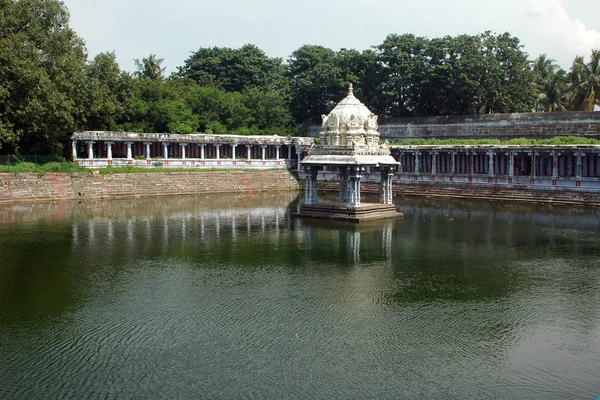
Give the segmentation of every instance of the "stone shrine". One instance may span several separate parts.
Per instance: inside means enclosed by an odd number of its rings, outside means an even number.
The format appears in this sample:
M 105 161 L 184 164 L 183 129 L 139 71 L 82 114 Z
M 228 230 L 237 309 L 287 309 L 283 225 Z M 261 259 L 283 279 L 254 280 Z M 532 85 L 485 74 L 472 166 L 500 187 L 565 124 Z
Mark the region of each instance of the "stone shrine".
M 348 95 L 326 116 L 322 114 L 322 124 L 319 144 L 313 145 L 304 159 L 299 163 L 306 176 L 306 192 L 304 204 L 296 215 L 300 217 L 320 218 L 352 221 L 356 222 L 367 219 L 377 219 L 403 216 L 395 210 L 392 195 L 392 179 L 399 164 L 392 156 L 387 142 L 380 146 L 377 117 L 369 109 L 354 96 L 352 84 L 350 84 Z M 338 202 L 318 202 L 317 185 L 318 174 L 321 169 L 336 170 L 340 177 Z M 360 183 L 362 175 L 365 171 L 372 172 L 379 169 L 381 175 L 380 186 L 380 203 L 361 203 Z

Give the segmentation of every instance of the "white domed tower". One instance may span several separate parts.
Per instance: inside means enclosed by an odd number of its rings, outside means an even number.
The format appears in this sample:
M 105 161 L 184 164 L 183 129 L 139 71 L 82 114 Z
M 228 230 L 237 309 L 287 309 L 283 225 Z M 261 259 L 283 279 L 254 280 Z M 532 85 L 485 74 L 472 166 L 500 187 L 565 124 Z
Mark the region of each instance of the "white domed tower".
M 379 136 L 377 120 L 377 116 L 370 111 L 364 104 L 354 96 L 352 84 L 350 84 L 348 95 L 326 116 L 322 114 L 322 129 L 320 135 L 320 144 L 326 146 L 337 146 L 353 148 L 361 148 L 362 151 L 373 151 L 378 152 L 379 146 Z
M 298 215 L 323 217 L 327 214 L 338 215 L 335 219 L 360 220 L 360 214 L 368 208 L 372 211 L 368 216 L 384 218 L 398 215 L 392 201 L 392 184 L 393 172 L 399 164 L 391 155 L 387 143 L 380 145 L 377 118 L 369 109 L 354 96 L 352 83 L 350 84 L 348 95 L 326 116 L 322 114 L 322 125 L 319 144 L 313 146 L 306 156 L 300 163 L 306 174 L 306 192 L 305 205 Z M 346 206 L 338 207 L 333 204 L 318 203 L 317 194 L 317 181 L 318 171 L 324 167 L 338 169 L 340 176 L 340 188 L 339 203 L 346 203 Z M 381 203 L 371 204 L 361 207 L 360 190 L 360 179 L 367 166 L 370 171 L 381 170 Z M 353 210 L 350 217 L 340 210 Z M 327 206 L 328 212 L 318 211 Z

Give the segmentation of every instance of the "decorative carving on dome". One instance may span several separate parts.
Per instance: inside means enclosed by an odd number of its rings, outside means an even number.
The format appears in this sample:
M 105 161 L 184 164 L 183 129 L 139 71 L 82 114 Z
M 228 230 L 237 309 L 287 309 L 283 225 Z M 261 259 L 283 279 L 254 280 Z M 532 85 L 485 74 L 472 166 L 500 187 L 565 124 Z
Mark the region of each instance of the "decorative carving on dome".
M 379 146 L 378 117 L 374 114 L 359 100 L 354 96 L 352 83 L 350 83 L 347 96 L 335 106 L 333 110 L 327 115 L 321 115 L 322 127 L 320 134 L 320 144 L 314 147 L 312 154 L 325 154 L 333 152 L 344 154 L 379 155 L 389 155 L 389 149 Z
M 378 129 L 378 125 L 377 120 L 378 122 L 378 116 L 374 114 L 372 114 L 368 116 L 366 121 L 365 128 L 368 131 L 375 131 Z
M 339 126 L 339 120 L 338 116 L 334 114 L 330 114 L 328 118 L 327 119 L 327 124 L 330 129 L 337 129 Z

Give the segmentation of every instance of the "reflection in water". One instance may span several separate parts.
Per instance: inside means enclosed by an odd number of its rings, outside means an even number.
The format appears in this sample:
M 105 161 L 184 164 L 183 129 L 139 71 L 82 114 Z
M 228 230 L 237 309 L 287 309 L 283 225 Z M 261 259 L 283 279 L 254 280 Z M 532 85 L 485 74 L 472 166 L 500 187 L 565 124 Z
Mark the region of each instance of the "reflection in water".
M 600 379 L 595 371 L 600 362 L 600 213 L 596 211 L 444 201 L 403 200 L 398 206 L 405 219 L 355 225 L 332 222 L 290 219 L 290 210 L 295 208 L 295 194 L 259 195 L 167 198 L 146 200 L 9 206 L 0 208 L 0 360 L 0 398 L 177 397 L 347 398 L 352 397 L 450 398 L 594 398 L 600 391 Z

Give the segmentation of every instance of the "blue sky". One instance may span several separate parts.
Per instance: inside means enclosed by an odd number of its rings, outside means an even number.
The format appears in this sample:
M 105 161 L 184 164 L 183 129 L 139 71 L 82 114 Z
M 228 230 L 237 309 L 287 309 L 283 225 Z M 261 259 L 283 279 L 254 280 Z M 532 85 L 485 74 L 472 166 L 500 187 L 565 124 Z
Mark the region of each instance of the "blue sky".
M 207 1 L 203 0 L 63 0 L 71 14 L 70 26 L 85 40 L 90 58 L 103 51 L 115 51 L 121 68 L 134 71 L 134 59 L 153 53 L 164 59 L 168 71 L 174 71 L 194 51 L 201 47 L 239 47 L 247 43 L 255 44 L 270 56 L 287 59 L 294 50 L 305 44 L 318 44 L 337 50 L 344 47 L 362 50 L 381 43 L 389 33 L 412 33 L 419 36 L 436 37 L 447 35 L 474 34 L 489 30 L 500 33 L 507 31 L 520 39 L 531 58 L 545 52 L 567 70 L 576 55 L 588 56 L 591 48 L 600 48 L 600 0 L 594 0 L 318 0 L 256 0 L 252 1 L 226 0 Z

